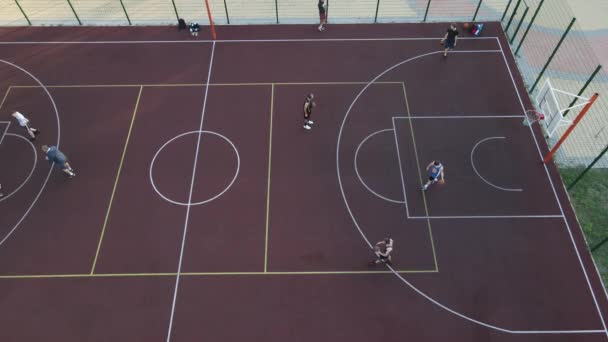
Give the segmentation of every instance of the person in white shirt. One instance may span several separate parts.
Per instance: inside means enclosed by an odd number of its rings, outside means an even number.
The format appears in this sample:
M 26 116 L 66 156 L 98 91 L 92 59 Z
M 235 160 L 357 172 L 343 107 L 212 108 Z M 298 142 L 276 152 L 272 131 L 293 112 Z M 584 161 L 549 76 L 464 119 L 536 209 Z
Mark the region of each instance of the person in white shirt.
M 374 260 L 370 261 L 369 265 L 372 266 L 381 263 L 392 265 L 391 260 L 391 254 L 393 250 L 393 239 L 389 238 L 385 238 L 384 240 L 377 242 L 374 248 L 374 252 L 377 258 Z
M 18 122 L 20 126 L 24 128 L 27 132 L 30 137 L 30 141 L 34 141 L 39 133 L 40 133 L 38 129 L 33 128 L 30 123 L 30 122 L 24 115 L 17 111 L 15 111 L 15 112 L 11 114 Z

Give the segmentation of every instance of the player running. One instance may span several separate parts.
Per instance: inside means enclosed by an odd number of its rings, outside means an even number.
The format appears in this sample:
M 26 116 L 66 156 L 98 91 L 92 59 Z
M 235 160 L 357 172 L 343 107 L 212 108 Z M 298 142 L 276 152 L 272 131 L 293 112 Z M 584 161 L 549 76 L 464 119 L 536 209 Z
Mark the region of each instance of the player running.
M 429 173 L 429 178 L 427 182 L 422 187 L 423 191 L 428 189 L 429 185 L 433 184 L 439 181 L 441 183 L 445 183 L 444 171 L 444 167 L 441 163 L 440 161 L 433 161 L 427 165 L 426 169 Z M 441 179 L 438 178 L 440 177 Z

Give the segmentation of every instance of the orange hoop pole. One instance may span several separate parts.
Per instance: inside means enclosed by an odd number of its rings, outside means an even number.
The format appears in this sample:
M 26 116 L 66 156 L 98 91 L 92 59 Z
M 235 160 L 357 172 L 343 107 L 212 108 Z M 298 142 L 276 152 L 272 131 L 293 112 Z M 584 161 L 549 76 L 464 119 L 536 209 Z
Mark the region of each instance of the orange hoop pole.
M 215 40 L 217 39 L 215 27 L 212 17 L 208 0 L 205 0 L 206 7 L 211 31 L 213 40 Z
M 543 162 L 545 164 L 550 160 L 553 155 L 569 135 L 575 127 L 587 112 L 596 100 L 600 94 L 595 93 L 577 116 L 570 127 L 566 131 L 562 136 L 557 143 L 544 159 Z

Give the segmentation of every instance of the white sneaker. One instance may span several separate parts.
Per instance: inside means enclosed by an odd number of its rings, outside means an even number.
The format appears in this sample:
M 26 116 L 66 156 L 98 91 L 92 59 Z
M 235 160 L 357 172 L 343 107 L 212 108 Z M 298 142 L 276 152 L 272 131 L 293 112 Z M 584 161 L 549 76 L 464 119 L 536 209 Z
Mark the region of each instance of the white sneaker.
M 309 120 L 308 119 L 307 124 L 311 125 L 315 123 L 311 120 Z
M 307 124 L 306 123 L 303 127 L 308 130 L 312 129 L 310 128 L 312 127 Z
M 319 31 L 321 32 L 325 30 L 325 28 L 321 26 L 319 26 L 318 28 L 318 32 Z
M 424 191 L 427 190 L 428 186 L 428 184 L 427 186 L 426 184 L 422 186 L 422 190 Z

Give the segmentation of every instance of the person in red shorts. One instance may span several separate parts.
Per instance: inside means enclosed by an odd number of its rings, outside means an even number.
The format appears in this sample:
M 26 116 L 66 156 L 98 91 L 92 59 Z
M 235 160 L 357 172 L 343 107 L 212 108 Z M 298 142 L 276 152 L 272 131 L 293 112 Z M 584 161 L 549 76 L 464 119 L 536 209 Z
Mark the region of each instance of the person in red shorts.
M 320 20 L 320 24 L 318 28 L 319 31 L 324 31 L 325 29 L 323 25 L 327 23 L 326 9 L 327 3 L 326 5 L 326 0 L 319 0 L 318 5 L 319 14 Z

